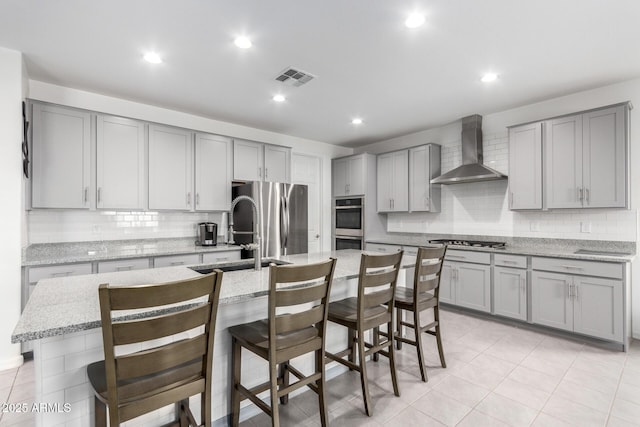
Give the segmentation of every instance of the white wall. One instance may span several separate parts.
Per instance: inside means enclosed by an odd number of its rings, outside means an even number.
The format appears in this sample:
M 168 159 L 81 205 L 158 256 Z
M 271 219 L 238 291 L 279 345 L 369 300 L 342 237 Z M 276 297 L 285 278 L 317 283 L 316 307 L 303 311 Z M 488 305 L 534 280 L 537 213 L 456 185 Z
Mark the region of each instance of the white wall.
M 30 98 L 64 105 L 192 129 L 200 131 L 292 147 L 294 152 L 316 155 L 322 159 L 323 195 L 322 213 L 325 218 L 330 216 L 331 200 L 330 196 L 331 158 L 351 154 L 353 150 L 320 142 L 224 122 L 168 109 L 32 80 L 29 83 Z M 202 220 L 220 221 L 220 214 L 184 213 L 161 212 L 152 214 L 141 212 L 83 212 L 71 211 L 33 210 L 27 216 L 29 243 L 83 241 L 162 237 L 188 237 L 194 235 L 193 224 Z M 330 222 L 323 225 L 323 246 L 330 249 Z
M 21 150 L 22 134 L 22 123 L 21 104 L 23 92 L 23 65 L 21 52 L 0 48 L 0 192 L 3 206 L 0 224 L 0 234 L 2 241 L 0 248 L 0 275 L 1 279 L 0 321 L 0 370 L 19 366 L 22 362 L 19 345 L 11 344 L 11 334 L 20 316 L 21 250 L 22 246 L 21 219 L 23 205 L 22 196 L 22 154 Z
M 638 230 L 638 189 L 632 184 L 632 210 L 607 209 L 581 210 L 558 210 L 542 212 L 512 212 L 507 207 L 507 180 L 478 183 L 442 186 L 442 209 L 440 213 L 392 214 L 388 216 L 387 232 L 471 234 L 598 240 L 635 241 Z M 629 81 L 492 114 L 483 116 L 484 164 L 508 174 L 508 141 L 507 126 L 528 122 L 626 101 L 640 105 L 640 79 Z M 442 145 L 442 174 L 461 163 L 460 120 L 441 127 L 396 138 L 361 147 L 356 151 L 378 153 L 432 142 Z M 640 121 L 634 120 L 631 112 L 631 166 L 638 164 L 640 141 Z M 631 167 L 632 183 L 640 182 L 638 168 Z M 591 233 L 581 232 L 581 223 L 591 224 Z

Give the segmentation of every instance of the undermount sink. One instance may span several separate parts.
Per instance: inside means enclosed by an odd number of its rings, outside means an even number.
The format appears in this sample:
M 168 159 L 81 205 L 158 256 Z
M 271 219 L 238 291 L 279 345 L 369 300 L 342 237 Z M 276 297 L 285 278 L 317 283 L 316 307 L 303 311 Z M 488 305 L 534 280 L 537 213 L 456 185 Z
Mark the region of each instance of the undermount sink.
M 236 271 L 245 270 L 249 270 L 254 269 L 255 265 L 254 260 L 243 260 L 245 261 L 235 262 L 230 264 L 226 264 L 221 266 L 212 265 L 200 266 L 188 267 L 191 269 L 199 273 L 203 274 L 207 274 L 212 273 L 214 269 L 218 269 L 224 272 Z M 291 263 L 279 260 L 266 259 L 261 262 L 262 267 L 267 267 L 271 264 L 282 265 L 290 264 Z
M 621 252 L 609 251 L 595 250 L 583 249 L 579 249 L 574 252 L 574 254 L 591 255 L 612 256 L 627 256 L 632 255 L 631 253 Z

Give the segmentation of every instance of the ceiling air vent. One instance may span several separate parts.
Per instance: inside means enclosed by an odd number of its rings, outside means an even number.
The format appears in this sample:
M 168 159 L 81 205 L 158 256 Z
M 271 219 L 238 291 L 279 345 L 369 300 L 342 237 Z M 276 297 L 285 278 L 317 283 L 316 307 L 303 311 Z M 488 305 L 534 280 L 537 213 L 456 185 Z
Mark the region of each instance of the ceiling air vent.
M 277 81 L 295 86 L 297 87 L 309 82 L 316 77 L 311 74 L 292 67 L 288 67 L 279 74 L 275 79 Z

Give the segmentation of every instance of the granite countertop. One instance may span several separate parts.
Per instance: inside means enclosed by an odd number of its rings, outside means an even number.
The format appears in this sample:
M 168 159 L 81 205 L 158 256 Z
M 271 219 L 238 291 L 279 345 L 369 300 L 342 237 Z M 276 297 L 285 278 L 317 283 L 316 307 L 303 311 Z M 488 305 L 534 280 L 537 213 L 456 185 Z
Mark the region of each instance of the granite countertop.
M 402 233 L 395 233 L 384 236 L 367 238 L 365 243 L 372 243 L 414 246 L 429 245 L 428 241 L 434 239 L 450 239 L 506 242 L 506 246 L 502 248 L 485 248 L 453 245 L 449 245 L 450 249 L 537 256 L 557 257 L 584 260 L 615 262 L 630 262 L 636 257 L 636 242 L 607 241 L 529 238 L 494 236 L 445 235 L 435 234 L 431 235 Z M 592 253 L 575 253 L 580 250 L 592 251 Z
M 33 340 L 101 327 L 98 294 L 97 290 L 100 284 L 105 283 L 129 285 L 166 282 L 197 277 L 201 274 L 183 266 L 170 267 L 46 279 L 39 281 L 32 294 L 12 335 L 13 343 Z M 267 295 L 269 284 L 269 269 L 264 267 L 261 271 L 245 270 L 224 272 L 219 304 L 230 304 L 249 300 L 261 296 Z M 308 264 L 327 260 L 331 256 L 338 258 L 333 283 L 358 277 L 362 250 L 341 250 L 316 254 L 303 254 L 279 257 L 283 261 L 298 264 Z M 415 262 L 415 257 L 405 256 L 403 260 L 403 267 L 412 267 Z
M 174 238 L 83 242 L 39 244 L 32 244 L 22 251 L 22 266 L 36 266 L 95 261 L 134 258 L 195 253 L 201 253 L 234 250 L 240 250 L 239 246 L 234 245 L 220 244 L 216 246 L 196 246 L 195 238 Z

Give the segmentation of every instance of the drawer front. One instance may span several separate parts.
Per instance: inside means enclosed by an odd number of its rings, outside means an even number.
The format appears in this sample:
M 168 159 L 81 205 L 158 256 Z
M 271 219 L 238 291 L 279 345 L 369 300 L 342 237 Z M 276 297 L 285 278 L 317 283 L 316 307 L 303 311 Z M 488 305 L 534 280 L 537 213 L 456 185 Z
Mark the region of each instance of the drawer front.
M 240 251 L 219 251 L 217 252 L 203 253 L 203 264 L 209 264 L 225 262 L 239 260 L 241 259 Z
M 526 256 L 513 255 L 503 254 L 494 254 L 494 262 L 495 266 L 499 266 L 517 268 L 521 268 L 523 269 L 527 267 L 527 260 Z
M 147 269 L 149 268 L 149 258 L 139 258 L 137 259 L 131 259 L 108 261 L 102 261 L 98 263 L 98 273 L 114 272 Z
M 389 254 L 397 252 L 402 250 L 402 246 L 396 245 L 381 244 L 373 243 L 366 243 L 366 251 L 374 253 L 385 253 Z
M 586 261 L 570 259 L 555 258 L 532 257 L 532 266 L 533 270 L 539 270 L 557 272 L 568 274 L 615 278 L 618 279 L 623 279 L 623 264 L 617 263 L 610 263 L 594 261 Z
M 92 267 L 91 263 L 81 263 L 77 264 L 69 264 L 52 266 L 42 267 L 31 267 L 28 271 L 28 279 L 29 283 L 36 283 L 40 280 L 50 278 L 55 278 L 80 275 L 92 273 Z
M 482 264 L 490 264 L 490 253 L 482 252 L 471 251 L 455 250 L 447 250 L 445 257 L 445 260 L 452 261 L 464 262 L 468 262 Z
M 200 254 L 188 254 L 184 255 L 180 255 L 157 257 L 154 258 L 154 268 L 185 265 L 198 264 L 200 263 Z

